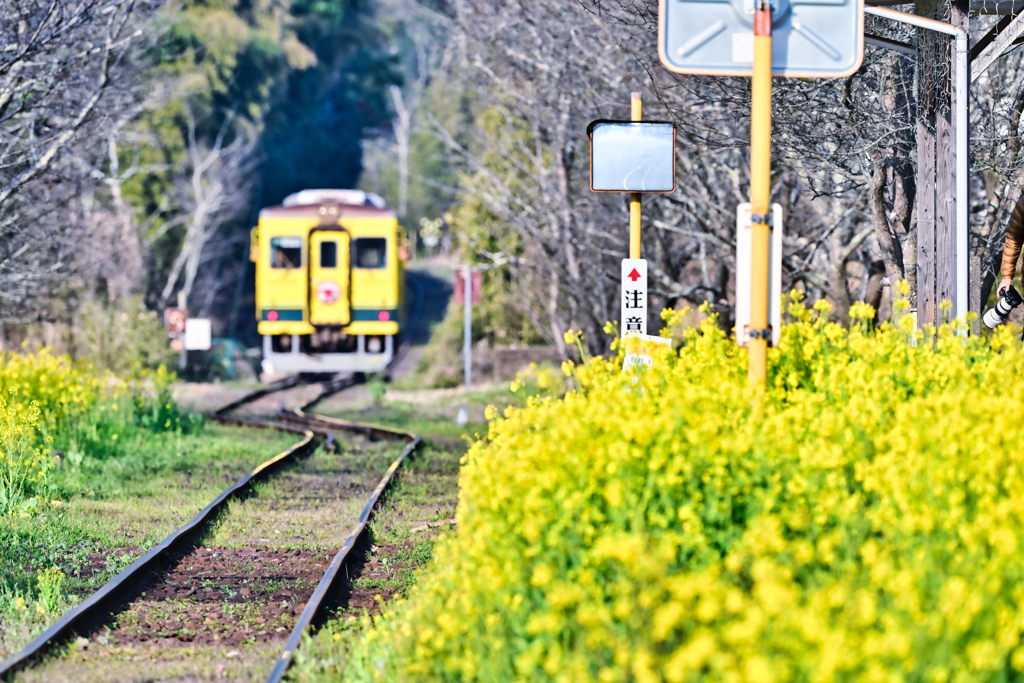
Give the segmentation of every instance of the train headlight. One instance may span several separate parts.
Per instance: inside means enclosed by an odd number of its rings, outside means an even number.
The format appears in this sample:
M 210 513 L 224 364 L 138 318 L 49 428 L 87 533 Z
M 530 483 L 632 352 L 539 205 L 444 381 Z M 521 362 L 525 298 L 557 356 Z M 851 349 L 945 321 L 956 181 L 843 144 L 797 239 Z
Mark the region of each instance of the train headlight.
M 383 341 L 381 337 L 376 336 L 372 336 L 367 339 L 366 349 L 368 353 L 381 353 L 383 345 Z

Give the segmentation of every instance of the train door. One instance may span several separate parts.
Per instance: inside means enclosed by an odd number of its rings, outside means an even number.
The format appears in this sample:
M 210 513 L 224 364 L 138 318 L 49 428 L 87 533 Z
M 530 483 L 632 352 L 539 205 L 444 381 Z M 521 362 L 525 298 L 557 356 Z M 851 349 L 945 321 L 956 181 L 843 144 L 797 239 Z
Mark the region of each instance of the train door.
M 350 280 L 350 241 L 348 232 L 342 229 L 326 229 L 318 228 L 311 232 L 309 242 L 310 256 L 309 265 L 310 287 L 310 313 L 309 322 L 314 325 L 348 325 L 351 321 Z

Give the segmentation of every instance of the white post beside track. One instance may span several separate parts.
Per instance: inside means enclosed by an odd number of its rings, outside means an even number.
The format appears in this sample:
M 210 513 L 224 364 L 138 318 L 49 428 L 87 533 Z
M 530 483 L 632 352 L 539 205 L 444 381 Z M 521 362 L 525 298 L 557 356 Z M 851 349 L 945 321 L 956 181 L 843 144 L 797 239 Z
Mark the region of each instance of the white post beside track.
M 464 377 L 466 389 L 469 389 L 471 385 L 471 364 L 472 360 L 471 339 L 472 333 L 471 329 L 472 317 L 472 269 L 467 265 L 464 271 L 464 355 Z

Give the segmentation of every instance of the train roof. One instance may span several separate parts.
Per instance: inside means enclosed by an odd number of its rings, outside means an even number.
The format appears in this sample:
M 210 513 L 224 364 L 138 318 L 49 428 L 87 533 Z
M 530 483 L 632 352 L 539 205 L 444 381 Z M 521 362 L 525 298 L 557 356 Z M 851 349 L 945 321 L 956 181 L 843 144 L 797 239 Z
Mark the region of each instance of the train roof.
M 338 205 L 341 217 L 395 217 L 394 211 L 387 207 L 384 201 L 379 195 L 358 190 L 320 189 L 305 190 L 289 195 L 283 200 L 282 205 L 263 208 L 260 212 L 260 217 L 275 218 L 287 218 L 318 217 L 322 215 L 319 209 L 326 204 Z

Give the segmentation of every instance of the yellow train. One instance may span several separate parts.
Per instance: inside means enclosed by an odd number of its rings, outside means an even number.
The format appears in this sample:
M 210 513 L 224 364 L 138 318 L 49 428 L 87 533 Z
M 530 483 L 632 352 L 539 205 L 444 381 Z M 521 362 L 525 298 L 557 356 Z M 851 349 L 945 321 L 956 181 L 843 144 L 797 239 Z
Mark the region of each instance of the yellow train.
M 256 314 L 263 341 L 263 363 L 265 372 L 382 372 L 394 357 L 396 340 L 404 314 L 404 268 L 408 255 L 406 236 L 393 213 L 377 195 L 353 190 L 306 190 L 287 196 L 282 205 L 261 209 L 258 225 L 252 229 L 250 259 L 256 263 Z

